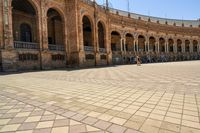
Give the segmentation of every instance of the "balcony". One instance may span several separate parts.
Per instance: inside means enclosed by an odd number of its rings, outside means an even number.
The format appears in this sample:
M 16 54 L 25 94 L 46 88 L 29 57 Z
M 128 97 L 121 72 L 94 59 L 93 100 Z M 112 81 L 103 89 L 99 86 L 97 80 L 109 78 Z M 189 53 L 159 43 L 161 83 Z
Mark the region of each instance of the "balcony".
M 88 52 L 93 52 L 94 51 L 94 47 L 90 46 L 84 46 L 84 50 Z
M 65 51 L 65 49 L 64 45 L 58 45 L 50 44 L 48 45 L 49 49 L 49 50 L 54 51 Z
M 19 49 L 39 49 L 39 44 L 37 43 L 28 42 L 14 41 L 14 48 Z
M 99 48 L 99 52 L 102 53 L 106 53 L 106 49 L 104 48 Z

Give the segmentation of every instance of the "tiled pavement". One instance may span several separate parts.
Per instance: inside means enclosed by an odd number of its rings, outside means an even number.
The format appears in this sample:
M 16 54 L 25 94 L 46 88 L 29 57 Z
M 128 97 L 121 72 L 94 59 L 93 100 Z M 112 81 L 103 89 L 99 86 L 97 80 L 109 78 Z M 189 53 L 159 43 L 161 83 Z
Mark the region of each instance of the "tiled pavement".
M 4 75 L 0 76 L 0 132 L 20 132 L 24 133 L 33 132 L 39 132 L 43 133 L 50 132 L 57 132 L 61 133 L 68 132 L 101 132 L 132 133 L 144 132 L 145 133 L 200 133 L 200 62 L 195 61 L 185 62 L 143 65 L 139 67 L 132 65 L 102 68 L 75 70 L 64 70 L 36 72 L 30 72 L 18 74 Z

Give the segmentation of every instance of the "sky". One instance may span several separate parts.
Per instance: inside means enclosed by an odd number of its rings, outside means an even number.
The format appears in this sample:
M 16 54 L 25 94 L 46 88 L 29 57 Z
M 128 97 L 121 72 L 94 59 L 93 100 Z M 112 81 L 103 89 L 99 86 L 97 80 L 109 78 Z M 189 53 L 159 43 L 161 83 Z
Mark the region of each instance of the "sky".
M 129 9 L 128 6 L 128 0 L 108 0 L 110 4 L 111 7 L 116 8 L 122 10 L 128 11 L 128 8 L 130 12 L 131 12 L 144 15 L 168 18 L 172 19 L 195 20 L 200 19 L 200 0 L 129 0 Z M 98 4 L 103 5 L 103 2 L 104 4 L 106 0 L 96 0 Z

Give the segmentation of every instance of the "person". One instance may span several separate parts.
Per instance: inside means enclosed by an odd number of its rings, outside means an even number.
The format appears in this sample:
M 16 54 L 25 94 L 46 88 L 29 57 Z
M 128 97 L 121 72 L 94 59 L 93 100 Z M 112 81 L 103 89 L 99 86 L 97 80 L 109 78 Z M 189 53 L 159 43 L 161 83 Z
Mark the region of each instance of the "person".
M 136 57 L 137 61 L 137 65 L 140 66 L 141 64 L 141 60 L 139 56 Z

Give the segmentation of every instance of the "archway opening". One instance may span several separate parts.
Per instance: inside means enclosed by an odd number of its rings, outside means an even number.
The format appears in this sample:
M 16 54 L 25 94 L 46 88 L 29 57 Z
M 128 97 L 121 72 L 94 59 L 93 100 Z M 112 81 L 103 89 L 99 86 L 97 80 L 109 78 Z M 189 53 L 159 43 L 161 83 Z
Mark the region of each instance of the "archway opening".
M 121 37 L 119 33 L 115 31 L 114 30 L 111 34 L 111 50 L 114 51 L 120 51 L 121 49 Z
M 92 47 L 93 45 L 93 41 L 92 37 L 93 39 L 92 32 L 92 27 L 90 19 L 86 16 L 84 16 L 82 20 L 83 26 L 83 40 L 84 46 L 88 46 Z
M 174 52 L 174 46 L 173 48 L 174 43 L 173 39 L 169 39 L 168 42 L 169 48 L 169 52 Z
M 138 50 L 141 52 L 145 51 L 145 37 L 143 35 L 139 35 L 138 38 Z
M 177 41 L 177 52 L 182 52 L 182 42 L 179 38 Z
M 161 52 L 165 52 L 165 42 L 164 38 L 159 38 L 159 51 Z
M 198 52 L 198 41 L 197 40 L 193 40 L 193 52 Z
M 61 15 L 54 9 L 50 8 L 47 13 L 47 17 L 48 17 L 47 21 L 48 29 L 48 44 L 51 45 L 63 46 L 64 44 L 64 30 L 63 21 Z
M 128 33 L 126 35 L 126 46 L 125 44 L 126 48 L 125 46 L 126 50 L 127 51 L 133 51 L 134 47 L 134 38 L 132 34 Z
M 13 35 L 14 41 L 27 42 L 37 42 L 38 40 L 38 36 L 37 31 L 38 33 L 37 18 L 37 14 L 35 9 L 33 5 L 27 0 L 26 1 L 22 0 L 13 0 L 12 3 L 12 19 Z
M 106 47 L 105 44 L 105 32 L 103 24 L 100 22 L 98 22 L 98 40 L 99 48 L 105 48 Z
M 151 52 L 155 52 L 156 50 L 156 43 L 155 45 L 156 41 L 154 37 L 150 37 L 149 40 L 149 51 Z
M 185 52 L 190 52 L 190 41 L 189 40 L 185 40 Z

